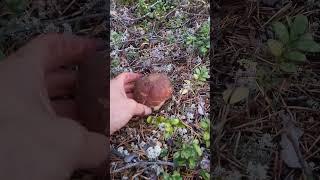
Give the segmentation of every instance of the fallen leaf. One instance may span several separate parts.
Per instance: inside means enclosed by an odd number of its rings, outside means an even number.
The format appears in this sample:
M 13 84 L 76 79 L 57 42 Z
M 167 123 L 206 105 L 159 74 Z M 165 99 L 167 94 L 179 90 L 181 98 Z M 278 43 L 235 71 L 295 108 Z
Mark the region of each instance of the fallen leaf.
M 188 89 L 181 89 L 180 92 L 180 94 L 184 95 L 188 93 Z
M 245 87 L 238 87 L 233 90 L 232 89 L 228 89 L 223 92 L 223 98 L 226 103 L 233 104 L 238 102 L 248 97 L 249 95 L 249 89 Z
M 302 136 L 303 132 L 302 130 L 295 126 L 291 120 L 289 115 L 287 115 L 282 112 L 281 114 L 280 112 L 280 117 L 282 118 L 282 122 L 283 126 L 285 129 L 284 133 L 281 134 L 281 139 L 280 144 L 282 149 L 281 152 L 281 157 L 287 165 L 288 166 L 292 168 L 302 168 L 302 165 L 299 159 L 298 155 L 294 146 L 294 144 L 299 144 L 299 138 Z M 290 140 L 288 136 L 292 137 L 291 138 Z
M 200 98 L 198 106 L 198 113 L 201 115 L 205 115 L 205 111 L 204 106 L 205 104 L 202 98 Z

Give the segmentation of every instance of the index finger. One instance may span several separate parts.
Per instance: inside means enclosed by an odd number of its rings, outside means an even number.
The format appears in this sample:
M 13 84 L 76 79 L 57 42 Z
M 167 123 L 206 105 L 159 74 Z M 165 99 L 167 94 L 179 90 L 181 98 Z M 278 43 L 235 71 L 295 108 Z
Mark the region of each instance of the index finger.
M 134 82 L 140 78 L 141 78 L 142 75 L 138 73 L 127 72 L 123 72 L 125 73 L 122 73 L 116 77 L 116 78 L 120 80 L 125 84 L 131 83 Z
M 53 34 L 41 35 L 39 36 L 30 43 L 25 49 L 31 54 L 36 55 L 36 57 L 31 58 L 36 58 L 38 62 L 44 66 L 46 70 L 54 69 L 61 66 L 80 63 L 85 59 L 92 55 L 98 50 L 102 48 L 103 44 L 102 42 L 95 39 L 91 39 L 77 36 L 73 35 L 60 34 L 56 33 L 51 33 Z

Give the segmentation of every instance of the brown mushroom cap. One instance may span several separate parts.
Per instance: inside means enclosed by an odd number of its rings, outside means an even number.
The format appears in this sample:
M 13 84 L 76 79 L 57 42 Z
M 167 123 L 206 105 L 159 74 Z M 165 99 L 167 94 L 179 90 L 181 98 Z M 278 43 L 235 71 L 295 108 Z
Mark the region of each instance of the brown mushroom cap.
M 136 101 L 149 107 L 151 107 L 157 110 L 158 109 L 162 106 L 164 102 L 168 100 L 171 97 L 173 90 L 169 79 L 165 74 L 155 73 L 147 76 L 145 76 L 140 79 L 136 81 L 135 85 L 134 94 L 134 98 Z

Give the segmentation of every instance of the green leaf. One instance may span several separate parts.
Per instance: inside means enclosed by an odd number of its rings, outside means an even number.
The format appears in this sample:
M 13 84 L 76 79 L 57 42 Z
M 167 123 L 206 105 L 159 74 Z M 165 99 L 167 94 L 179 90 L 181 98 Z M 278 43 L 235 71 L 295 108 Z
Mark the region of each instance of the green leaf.
M 305 33 L 307 29 L 308 25 L 308 18 L 306 16 L 302 15 L 297 15 L 294 20 L 292 25 L 291 28 L 292 32 L 291 30 L 292 38 L 294 38 L 295 40 L 296 37 L 301 35 Z
M 288 30 L 284 24 L 280 22 L 276 22 L 273 24 L 273 28 L 277 37 L 281 40 L 282 43 L 286 44 L 289 40 L 289 34 Z
M 306 56 L 302 53 L 298 51 L 292 51 L 287 53 L 283 56 L 286 58 L 292 61 L 299 62 L 305 62 L 306 60 Z
M 210 174 L 204 170 L 202 169 L 200 172 L 201 177 L 205 180 L 209 180 L 210 178 Z
M 164 137 L 165 139 L 169 139 L 171 136 L 171 134 L 166 132 L 165 134 L 164 132 Z
M 174 159 L 178 159 L 180 157 L 180 153 L 179 152 L 175 152 L 173 156 Z
M 192 143 L 195 144 L 199 144 L 199 140 L 198 139 L 194 139 Z
M 206 147 L 209 148 L 210 146 L 210 141 L 206 141 L 205 144 L 206 142 Z
M 297 49 L 301 51 L 308 52 L 320 52 L 320 46 L 319 44 L 312 40 L 301 40 L 299 41 L 298 41 L 292 44 L 292 47 Z
M 171 119 L 170 123 L 172 124 L 170 125 L 175 125 L 179 124 L 180 120 L 176 118 L 175 119 Z
M 207 52 L 207 48 L 203 46 L 200 48 L 200 51 L 201 55 L 205 55 Z
M 157 124 L 159 124 L 166 121 L 166 118 L 163 116 L 159 116 L 158 118 L 157 116 L 156 122 L 157 120 Z
M 200 78 L 199 77 L 198 74 L 194 74 L 194 77 L 196 80 Z
M 196 68 L 195 70 L 196 74 L 200 74 L 201 73 L 199 68 Z
M 306 33 L 300 37 L 300 40 L 314 40 L 312 34 L 310 33 Z
M 207 122 L 203 120 L 203 121 L 200 122 L 200 127 L 204 129 L 207 129 L 209 126 Z
M 173 174 L 173 176 L 180 176 L 180 173 L 178 171 L 174 171 Z
M 199 157 L 200 156 L 202 155 L 202 151 L 199 145 L 197 144 L 193 144 L 193 146 L 196 151 Z
M 203 137 L 204 140 L 206 141 L 210 140 L 210 133 L 208 132 L 204 132 Z
M 191 153 L 189 151 L 185 150 L 181 152 L 181 157 L 187 159 L 191 156 Z
M 271 53 L 275 56 L 278 57 L 276 56 L 281 56 L 281 55 L 283 51 L 283 44 L 280 42 L 276 40 L 270 39 L 269 39 L 267 43 Z
M 193 159 L 189 159 L 189 167 L 192 169 L 194 169 L 196 165 L 195 160 Z
M 186 162 L 185 160 L 180 160 L 178 161 L 177 162 L 178 166 L 183 166 L 187 163 Z
M 165 123 L 165 131 L 171 133 L 173 132 L 173 128 L 170 123 Z
M 296 73 L 297 71 L 296 65 L 291 63 L 281 63 L 280 66 L 281 70 L 285 71 L 283 72 L 292 73 Z
M 238 102 L 248 97 L 249 95 L 249 89 L 245 87 L 238 87 L 233 90 L 232 89 L 228 89 L 223 92 L 223 98 L 227 104 L 228 103 L 233 104 Z M 230 101 L 230 102 L 227 101 L 231 100 Z
M 147 121 L 147 123 L 151 124 L 153 119 L 153 117 L 152 116 L 148 116 Z
M 168 149 L 165 148 L 161 150 L 160 157 L 164 157 L 168 155 Z

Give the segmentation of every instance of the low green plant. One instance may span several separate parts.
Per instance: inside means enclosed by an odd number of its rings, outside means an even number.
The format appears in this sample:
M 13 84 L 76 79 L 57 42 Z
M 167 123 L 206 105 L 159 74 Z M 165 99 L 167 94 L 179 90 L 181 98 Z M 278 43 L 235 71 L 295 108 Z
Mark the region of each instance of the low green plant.
M 178 28 L 182 26 L 186 20 L 186 17 L 184 16 L 181 16 L 177 17 L 171 18 L 166 22 L 166 26 L 169 28 Z
M 179 172 L 178 171 L 174 171 L 173 174 L 164 173 L 163 178 L 165 180 L 182 180 L 183 179 Z
M 187 45 L 191 45 L 198 50 L 198 51 L 201 56 L 205 56 L 208 52 L 210 48 L 210 23 L 211 22 L 207 21 L 205 22 L 204 22 L 196 33 L 197 34 L 191 35 L 193 34 L 188 34 L 186 35 L 185 42 Z
M 202 129 L 203 130 L 202 137 L 205 143 L 207 148 L 211 147 L 210 146 L 210 123 L 209 119 L 203 119 L 202 121 L 201 119 L 200 126 Z
M 163 128 L 164 130 L 164 138 L 167 139 L 168 139 L 173 135 L 175 128 L 183 128 L 186 126 L 177 118 L 167 118 L 163 116 L 149 116 L 147 119 L 147 123 L 150 124 L 157 125 L 159 129 L 160 128 Z
M 151 1 L 145 0 L 139 0 L 138 5 L 138 13 L 140 17 L 147 15 L 150 18 L 162 19 L 160 18 L 165 15 L 167 12 L 168 11 L 174 8 L 173 4 L 171 2 L 163 0 L 156 0 L 158 1 L 152 0 Z
M 111 68 L 115 68 L 120 66 L 120 62 L 119 58 L 113 58 L 111 62 Z
M 118 0 L 119 4 L 129 6 L 127 5 L 132 5 L 136 2 L 133 0 L 119 0 L 119 2 Z
M 269 39 L 267 43 L 269 49 L 273 56 L 275 56 L 276 62 L 280 70 L 287 73 L 297 73 L 297 64 L 305 62 L 307 59 L 305 53 L 320 52 L 320 45 L 314 41 L 312 34 L 309 32 L 308 27 L 309 22 L 307 17 L 303 15 L 297 15 L 292 22 L 290 18 L 287 18 L 287 25 L 280 22 L 273 23 L 272 27 L 277 39 Z
M 174 153 L 173 158 L 174 163 L 179 166 L 183 166 L 187 165 L 189 168 L 193 169 L 196 167 L 199 160 L 203 153 L 199 145 L 199 141 L 196 139 L 195 139 L 189 144 L 182 144 L 182 148 L 178 150 L 178 151 Z
M 202 179 L 206 180 L 210 180 L 210 175 L 208 171 L 207 173 L 207 171 L 202 169 L 201 171 L 200 169 L 200 175 L 202 178 Z
M 207 81 L 208 78 L 210 78 L 209 73 L 209 69 L 208 71 L 207 67 L 203 66 L 201 67 L 199 67 L 195 69 L 195 71 L 193 75 L 194 79 L 196 79 L 196 80 L 204 82 Z
M 172 35 L 168 35 L 166 39 L 167 40 L 169 44 L 173 44 L 176 40 L 175 36 L 171 34 Z
M 121 32 L 111 31 L 110 38 L 111 42 L 111 46 L 112 46 L 120 48 L 122 44 L 122 40 L 124 35 L 125 34 Z
M 149 5 L 144 1 L 146 0 L 139 0 L 138 5 L 138 12 L 140 16 L 145 15 L 148 11 L 149 13 Z

